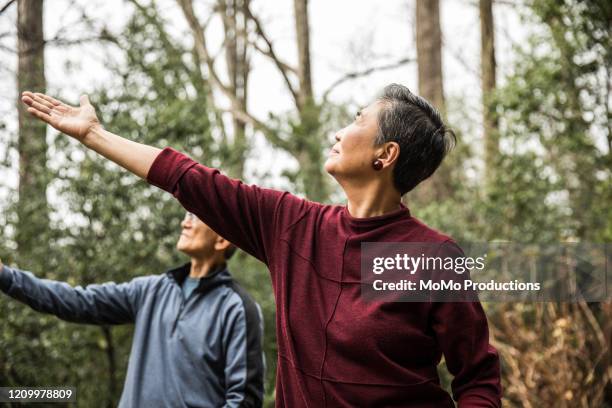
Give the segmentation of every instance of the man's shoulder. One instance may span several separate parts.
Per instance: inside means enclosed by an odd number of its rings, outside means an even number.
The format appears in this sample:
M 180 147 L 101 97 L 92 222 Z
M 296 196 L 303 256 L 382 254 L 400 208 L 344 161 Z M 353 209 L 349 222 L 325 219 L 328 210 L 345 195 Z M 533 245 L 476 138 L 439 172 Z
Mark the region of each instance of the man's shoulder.
M 157 284 L 163 282 L 169 282 L 168 274 L 167 272 L 163 272 L 163 273 L 154 274 L 138 276 L 133 278 L 134 281 L 138 281 L 142 283 L 151 284 Z
M 139 276 L 135 277 L 131 280 L 130 284 L 137 288 L 148 297 L 155 294 L 159 291 L 155 290 L 170 284 L 171 282 L 166 272 L 163 273 Z
M 232 302 L 241 303 L 251 303 L 256 304 L 256 302 L 250 293 L 241 285 L 234 279 L 228 283 L 227 287 L 231 293 L 230 298 L 228 301 Z
M 259 305 L 248 291 L 233 279 L 227 286 L 230 293 L 225 303 L 226 305 L 226 310 L 236 309 L 241 310 L 246 314 L 247 318 L 260 320 L 261 316 L 261 309 Z

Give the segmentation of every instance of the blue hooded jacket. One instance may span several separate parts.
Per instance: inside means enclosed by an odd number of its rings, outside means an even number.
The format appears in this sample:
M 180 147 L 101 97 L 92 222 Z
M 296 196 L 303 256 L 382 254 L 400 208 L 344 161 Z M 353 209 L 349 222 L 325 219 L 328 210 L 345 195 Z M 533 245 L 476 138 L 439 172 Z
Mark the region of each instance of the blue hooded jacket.
M 198 287 L 185 299 L 180 286 L 190 271 L 190 263 L 163 274 L 136 278 L 126 283 L 109 283 L 72 287 L 66 283 L 37 278 L 31 273 L 4 266 L 0 272 L 0 290 L 38 311 L 48 313 L 70 322 L 104 325 L 134 323 L 135 327 L 130 357 L 120 407 L 261 407 L 263 398 L 263 384 L 264 364 L 262 350 L 263 322 L 260 308 L 232 278 L 225 265 L 220 266 L 200 280 Z

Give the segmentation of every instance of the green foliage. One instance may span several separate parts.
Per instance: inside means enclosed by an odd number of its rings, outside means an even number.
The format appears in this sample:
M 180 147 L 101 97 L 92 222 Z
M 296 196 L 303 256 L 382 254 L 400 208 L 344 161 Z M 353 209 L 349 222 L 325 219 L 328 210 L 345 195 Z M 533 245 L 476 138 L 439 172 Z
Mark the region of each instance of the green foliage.
M 126 281 L 136 276 L 162 273 L 169 268 L 185 261 L 174 248 L 184 211 L 174 199 L 112 165 L 60 134 L 54 141 L 56 167 L 52 176 L 59 180 L 57 189 L 69 218 L 61 220 L 56 225 L 52 252 L 37 258 L 44 267 L 33 268 L 34 263 L 19 262 L 21 268 L 32 268 L 37 275 L 81 285 L 106 281 Z M 116 132 L 138 141 L 162 146 L 169 145 L 200 159 L 205 156 L 209 161 L 215 153 L 209 146 L 213 145 L 203 83 L 182 59 L 190 54 L 170 41 L 147 16 L 137 12 L 131 20 L 121 41 L 126 55 L 127 67 L 117 70 L 119 82 L 102 90 L 91 98 L 97 106 L 102 121 Z M 55 318 L 33 312 L 24 306 L 3 296 L 0 300 L 0 314 L 8 317 L 0 322 L 0 379 L 3 385 L 31 385 L 62 384 L 78 386 L 80 406 L 116 406 L 122 386 L 131 340 L 131 327 L 109 328 L 87 327 L 64 323 Z M 39 237 L 33 236 L 29 239 L 40 244 Z
M 447 181 L 454 190 L 451 199 L 411 208 L 413 214 L 459 240 L 478 242 L 501 239 L 525 243 L 573 240 L 608 242 L 612 240 L 611 146 L 609 98 L 612 46 L 610 36 L 611 2 L 602 0 L 576 1 L 533 0 L 526 21 L 538 29 L 527 43 L 516 49 L 516 64 L 490 103 L 499 117 L 500 155 L 497 160 L 496 179 L 486 187 L 471 167 L 476 157 L 468 143 L 460 144 L 451 157 L 453 176 Z M 109 280 L 124 281 L 140 275 L 155 274 L 184 261 L 174 248 L 183 211 L 175 200 L 61 136 L 53 140 L 54 167 L 47 173 L 66 208 L 55 209 L 48 249 L 42 249 L 31 259 L 20 259 L 15 251 L 16 207 L 4 204 L 0 219 L 5 252 L 0 254 L 5 263 L 33 269 L 37 275 L 81 285 Z M 164 23 L 153 7 L 137 10 L 118 41 L 125 54 L 125 63 L 113 67 L 117 80 L 90 97 L 100 112 L 102 122 L 115 132 L 137 141 L 160 146 L 171 146 L 213 166 L 240 168 L 249 146 L 233 144 L 217 131 L 218 117 L 207 103 L 208 86 L 192 53 L 168 36 Z M 79 390 L 79 406 L 116 405 L 123 382 L 131 338 L 131 327 L 105 328 L 76 326 L 33 311 L 0 295 L 0 385 L 74 384 Z M 312 199 L 338 201 L 328 176 L 321 170 L 329 144 L 324 139 L 347 120 L 346 106 L 305 106 L 302 112 L 271 117 L 266 124 L 278 134 L 280 144 L 300 162 L 299 171 L 285 173 L 296 191 Z M 233 274 L 263 308 L 266 331 L 264 346 L 267 359 L 266 406 L 273 405 L 276 363 L 275 308 L 269 275 L 264 265 L 240 252 L 229 262 Z M 45 248 L 39 233 L 28 237 L 34 248 Z M 469 117 L 450 105 L 449 117 Z M 441 365 L 442 382 L 448 389 L 450 376 Z M 490 320 L 495 324 L 500 315 L 491 307 Z M 529 316 L 523 322 L 526 332 L 534 322 Z
M 575 239 L 599 242 L 611 240 L 612 211 L 608 204 L 612 196 L 610 181 L 612 165 L 610 125 L 610 113 L 605 89 L 611 86 L 612 46 L 609 21 L 612 14 L 612 6 L 606 1 L 583 2 L 568 0 L 563 2 L 544 0 L 533 1 L 535 16 L 547 29 L 531 38 L 527 45 L 517 50 L 519 56 L 513 75 L 508 78 L 507 85 L 499 91 L 495 101 L 501 122 L 501 141 L 504 154 L 500 161 L 500 179 L 490 198 L 493 205 L 506 201 L 515 202 L 516 214 L 527 213 L 520 225 L 529 223 L 531 230 L 527 235 L 532 240 Z M 508 188 L 517 192 L 511 201 L 503 196 L 503 190 Z M 514 182 L 523 184 L 520 192 Z M 501 213 L 498 219 L 507 220 Z
M 333 142 L 329 136 L 347 124 L 351 116 L 347 111 L 345 106 L 338 105 L 328 102 L 320 104 L 311 103 L 301 108 L 299 112 L 290 112 L 280 115 L 271 114 L 267 125 L 275 136 L 272 140 L 279 140 L 273 145 L 280 147 L 295 158 L 299 167 L 295 170 L 285 169 L 282 174 L 293 186 L 293 193 L 304 196 L 311 200 L 321 202 L 329 202 L 335 192 L 331 177 L 324 171 L 324 164 Z
M 496 160 L 495 179 L 487 186 L 484 178 L 456 183 L 452 198 L 443 202 L 433 202 L 414 211 L 419 218 L 460 240 L 475 242 L 506 240 L 523 243 L 553 243 L 563 241 L 610 242 L 612 238 L 612 190 L 611 186 L 612 152 L 611 116 L 609 102 L 612 79 L 612 42 L 611 38 L 612 2 L 601 0 L 585 2 L 574 0 L 534 0 L 524 20 L 537 29 L 528 42 L 516 48 L 516 63 L 491 102 L 491 108 L 498 116 L 501 154 Z M 533 406 L 555 406 L 570 397 L 569 407 L 594 398 L 600 383 L 585 379 L 587 370 L 597 370 L 601 350 L 589 343 L 596 336 L 583 327 L 584 317 L 570 317 L 566 310 L 555 317 L 534 323 L 534 313 L 520 313 L 524 305 L 485 304 L 492 329 L 496 329 L 497 344 L 501 352 L 503 381 L 506 392 L 505 404 L 522 407 L 529 400 Z M 529 358 L 541 359 L 541 355 L 553 355 L 559 358 L 545 365 L 563 370 L 561 360 L 574 370 L 567 383 L 556 382 L 553 392 L 542 371 L 536 371 L 541 379 L 525 388 L 527 382 L 511 368 L 526 371 Z M 568 337 L 568 344 L 576 344 L 576 350 L 568 345 L 556 349 L 547 343 L 547 332 Z M 591 309 L 599 322 L 591 328 L 606 327 L 608 318 L 596 304 Z M 440 367 L 441 381 L 448 388 L 450 378 L 444 367 Z M 580 354 L 581 363 L 568 364 L 571 353 Z M 467 166 L 472 156 L 455 152 Z M 569 322 L 561 333 L 557 325 L 559 321 Z M 547 309 L 555 316 L 556 305 L 548 305 Z M 526 310 L 539 309 L 538 305 L 525 305 Z M 509 325 L 509 317 L 520 316 Z
M 184 211 L 174 198 L 131 175 L 59 134 L 53 145 L 56 167 L 47 175 L 57 180 L 56 189 L 66 207 L 60 210 L 70 218 L 58 220 L 54 228 L 53 251 L 34 259 L 40 263 L 19 262 L 19 267 L 32 269 L 37 275 L 78 285 L 107 281 L 123 282 L 137 276 L 160 273 L 187 260 L 174 249 Z M 115 132 L 136 141 L 159 146 L 171 146 L 198 160 L 215 166 L 235 162 L 246 149 L 239 151 L 224 138 L 213 137 L 210 110 L 207 103 L 207 86 L 191 52 L 184 49 L 169 37 L 159 16 L 151 9 L 137 9 L 118 44 L 125 51 L 126 65 L 112 66 L 118 80 L 90 97 L 96 106 L 102 122 Z M 4 385 L 62 384 L 77 386 L 79 393 L 79 406 L 116 406 L 122 388 L 131 342 L 131 327 L 90 327 L 62 322 L 53 317 L 39 314 L 4 296 L 0 298 L 0 314 L 8 317 L 0 322 L 0 383 Z M 239 252 L 229 265 L 235 276 L 260 304 L 264 312 L 266 332 L 264 343 L 268 366 L 266 386 L 268 405 L 273 404 L 276 358 L 274 304 L 268 272 L 261 263 Z M 7 210 L 5 235 L 16 222 Z M 8 253 L 2 258 L 8 265 L 16 260 Z M 29 241 L 37 243 L 37 237 L 31 236 Z
M 501 154 L 497 159 L 496 180 L 488 187 L 482 181 L 455 183 L 454 198 L 442 203 L 435 202 L 418 209 L 418 215 L 433 225 L 461 239 L 482 240 L 504 239 L 520 242 L 550 242 L 579 239 L 594 242 L 607 242 L 612 238 L 611 180 L 612 158 L 611 152 L 610 113 L 606 93 L 611 81 L 612 47 L 609 22 L 612 14 L 610 2 L 602 1 L 583 2 L 570 0 L 563 1 L 535 0 L 525 17 L 525 21 L 538 28 L 529 41 L 516 49 L 516 62 L 511 75 L 506 78 L 491 103 L 500 120 L 499 135 Z M 458 154 L 467 162 L 472 154 Z

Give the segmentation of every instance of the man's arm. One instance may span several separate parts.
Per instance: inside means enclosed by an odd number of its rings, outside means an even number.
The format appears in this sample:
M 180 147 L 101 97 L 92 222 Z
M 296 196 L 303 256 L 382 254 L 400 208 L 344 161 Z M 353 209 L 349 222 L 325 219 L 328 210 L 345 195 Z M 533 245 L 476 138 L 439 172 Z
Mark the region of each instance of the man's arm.
M 40 312 L 52 314 L 63 320 L 77 323 L 96 324 L 121 324 L 133 322 L 148 278 L 137 278 L 128 283 L 117 284 L 111 283 L 88 285 L 85 289 L 79 286 L 73 287 L 63 282 L 37 278 L 32 273 L 23 271 L 5 266 L 0 266 L 0 290 L 17 300 Z
M 222 339 L 225 351 L 225 390 L 226 400 L 223 408 L 234 408 L 241 407 L 250 408 L 261 407 L 263 403 L 263 388 L 264 366 L 262 347 L 263 337 L 263 320 L 258 305 L 247 297 L 241 301 L 238 295 L 234 295 L 226 311 Z

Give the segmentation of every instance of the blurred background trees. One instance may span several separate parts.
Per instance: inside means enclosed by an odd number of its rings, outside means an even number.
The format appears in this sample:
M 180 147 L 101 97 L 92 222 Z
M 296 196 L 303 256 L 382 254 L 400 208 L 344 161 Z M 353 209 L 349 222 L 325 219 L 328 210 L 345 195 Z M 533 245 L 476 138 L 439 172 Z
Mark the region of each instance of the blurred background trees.
M 612 242 L 611 36 L 612 4 L 605 0 L 463 1 L 464 7 L 475 8 L 480 21 L 479 59 L 474 61 L 480 84 L 480 118 L 476 120 L 445 86 L 443 53 L 450 35 L 439 15 L 451 1 L 408 1 L 416 34 L 408 55 L 394 55 L 395 60 L 364 67 L 357 63 L 324 90 L 316 86 L 313 67 L 318 57 L 308 0 L 291 2 L 294 59 L 282 52 L 255 0 L 214 0 L 204 3 L 185 0 L 163 3 L 128 0 L 122 3 L 128 16 L 122 29 L 113 33 L 84 2 L 71 2 L 86 30 L 60 29 L 54 37 L 43 38 L 43 0 L 15 0 L 1 4 L 2 38 L 14 37 L 17 48 L 2 45 L 4 52 L 16 52 L 17 71 L 2 65 L 3 84 L 10 74 L 16 89 L 46 90 L 44 52 L 81 43 L 93 49 L 112 47 L 121 57 L 106 60 L 110 80 L 89 96 L 110 129 L 129 138 L 160 146 L 170 145 L 207 164 L 223 168 L 230 175 L 267 185 L 275 184 L 314 200 L 333 202 L 338 193 L 322 168 L 332 132 L 348 122 L 355 101 L 338 101 L 329 96 L 337 86 L 396 67 L 415 68 L 419 93 L 432 101 L 458 131 L 459 144 L 438 173 L 406 198 L 413 213 L 429 224 L 465 241 L 509 240 L 522 243 Z M 0 182 L 6 197 L 0 204 L 1 256 L 4 262 L 34 271 L 37 275 L 81 285 L 108 280 L 124 281 L 136 276 L 161 272 L 184 260 L 174 248 L 183 211 L 171 198 L 91 154 L 63 136 L 47 132 L 15 107 L 0 123 L 4 172 L 19 183 Z M 492 340 L 502 356 L 505 407 L 612 407 L 610 354 L 612 311 L 610 302 L 598 304 L 487 304 Z M 79 406 L 115 406 L 121 393 L 131 338 L 131 327 L 82 327 L 34 312 L 0 295 L 0 386 L 74 384 L 79 390 Z M 264 308 L 267 350 L 266 404 L 273 405 L 276 356 L 274 306 L 268 273 L 262 264 L 240 252 L 230 263 L 234 274 Z M 496 7 L 511 7 L 529 29 L 525 41 L 514 45 L 512 65 L 501 72 L 496 57 Z M 272 65 L 278 81 L 267 86 L 283 89 L 290 102 L 282 112 L 256 106 L 263 97 L 250 92 L 256 60 Z M 279 175 L 249 171 L 248 160 L 262 161 L 261 141 L 296 166 L 286 166 Z M 442 382 L 448 387 L 450 378 L 441 364 Z

